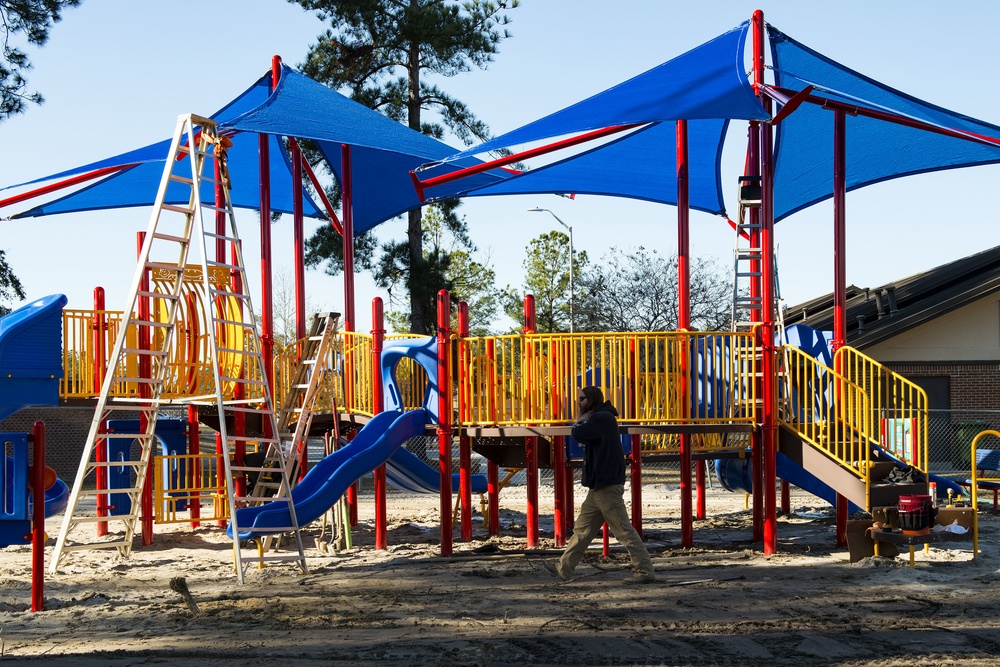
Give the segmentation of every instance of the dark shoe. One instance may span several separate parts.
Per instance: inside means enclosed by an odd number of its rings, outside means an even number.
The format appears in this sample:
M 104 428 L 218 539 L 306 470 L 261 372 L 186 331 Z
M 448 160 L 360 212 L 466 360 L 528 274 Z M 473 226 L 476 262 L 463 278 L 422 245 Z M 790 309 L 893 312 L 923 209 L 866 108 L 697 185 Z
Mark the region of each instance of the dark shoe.
M 654 575 L 641 573 L 636 572 L 624 580 L 625 585 L 640 585 L 653 583 L 657 580 Z
M 562 581 L 566 581 L 570 578 L 568 575 L 564 575 L 561 569 L 561 565 L 559 561 L 543 561 L 544 568 L 553 575 L 559 577 Z

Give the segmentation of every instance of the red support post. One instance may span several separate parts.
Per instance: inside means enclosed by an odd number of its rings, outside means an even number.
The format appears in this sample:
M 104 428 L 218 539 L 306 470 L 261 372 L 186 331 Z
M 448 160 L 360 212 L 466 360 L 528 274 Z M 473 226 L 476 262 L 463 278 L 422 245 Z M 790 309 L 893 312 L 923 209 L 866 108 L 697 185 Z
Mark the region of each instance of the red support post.
M 140 510 L 141 542 L 145 547 L 153 543 L 153 494 L 154 472 L 154 456 L 150 454 L 144 484 L 140 493 Z M 138 319 L 147 322 L 152 321 L 149 297 L 141 297 L 138 302 Z M 140 350 L 151 350 L 150 327 L 139 327 L 138 346 Z M 139 360 L 139 378 L 151 378 L 150 355 L 142 354 Z M 143 272 L 140 284 L 140 291 L 149 292 L 149 270 Z M 139 398 L 150 398 L 150 385 L 143 381 L 139 386 Z M 146 236 L 145 232 L 137 232 L 137 257 L 141 257 L 142 249 Z M 140 412 L 140 432 L 146 432 L 149 424 L 145 412 Z
M 292 142 L 291 146 L 290 157 L 292 164 L 293 229 L 294 287 L 296 340 L 300 340 L 306 336 L 307 318 L 305 296 L 304 236 L 302 165 L 304 159 L 297 142 Z
M 94 378 L 93 387 L 94 394 L 99 396 L 102 390 L 107 364 L 107 322 L 105 308 L 105 290 L 100 286 L 94 288 L 94 315 L 92 323 L 92 338 Z M 99 465 L 95 472 L 96 491 L 103 491 L 107 489 L 107 468 Z M 96 497 L 96 513 L 98 517 L 107 516 L 109 495 L 100 492 Z M 99 438 L 95 445 L 95 459 L 97 463 L 107 462 L 106 440 Z M 102 537 L 108 534 L 108 522 L 99 520 L 96 525 L 97 536 Z M 99 426 L 98 434 L 107 433 L 106 419 Z
M 234 465 L 239 468 L 245 465 L 246 445 L 246 414 L 238 411 L 233 416 L 234 451 L 232 453 Z M 220 296 L 214 302 L 219 311 L 220 316 L 229 319 L 242 319 L 242 302 L 237 303 L 234 307 L 240 309 L 240 314 L 226 315 L 225 310 L 230 304 Z M 234 477 L 233 486 L 238 497 L 247 495 L 246 477 L 242 473 Z M 249 287 L 243 285 L 238 272 L 232 271 L 231 282 L 233 292 L 240 295 Z M 233 390 L 233 398 L 238 400 L 245 398 L 245 385 L 241 383 L 236 383 Z M 234 242 L 231 249 L 231 263 L 234 265 L 238 264 L 238 248 Z M 269 422 L 265 421 L 261 429 L 267 434 Z M 240 369 L 241 376 L 245 373 L 245 369 Z
M 847 310 L 846 297 L 846 118 L 844 111 L 834 111 L 833 182 L 834 233 L 834 251 L 834 321 L 831 348 L 834 353 L 846 343 L 846 314 Z M 836 546 L 847 546 L 848 499 L 837 493 L 835 508 L 836 514 Z M 836 368 L 838 372 L 842 369 Z
M 200 425 L 196 405 L 189 405 L 187 409 L 187 421 L 188 455 L 195 456 L 200 455 Z M 200 491 L 193 491 L 189 500 L 189 515 L 191 520 L 190 524 L 191 528 L 200 528 L 200 506 L 201 500 Z M 189 463 L 186 468 L 186 475 L 189 481 L 189 488 L 200 489 L 202 476 L 200 461 L 196 463 Z
M 526 510 L 526 540 L 528 548 L 536 548 L 539 539 L 538 524 L 538 489 L 539 485 L 538 462 L 538 438 L 530 436 L 525 438 L 526 482 L 527 505 Z M 524 386 L 524 393 L 527 399 L 525 408 L 530 416 L 533 410 L 531 402 L 534 389 L 532 383 L 535 361 L 533 348 L 527 337 L 536 332 L 536 313 L 534 296 L 529 294 L 524 296 L 524 348 L 523 353 L 526 360 Z
M 466 433 L 465 429 L 461 429 L 459 439 L 461 526 L 461 537 L 464 542 L 472 541 L 471 444 L 471 439 Z M 460 426 L 468 413 L 468 384 L 463 376 L 459 376 L 458 409 Z M 469 337 L 469 310 L 467 302 L 461 301 L 458 305 L 458 337 L 463 338 Z M 468 370 L 467 348 L 463 341 L 459 340 L 459 374 L 463 374 Z
M 488 461 L 487 466 L 488 523 L 488 535 L 493 536 L 499 535 L 499 465 L 493 461 Z M 489 388 L 488 405 L 491 423 L 495 423 L 497 418 L 496 405 L 497 380 L 495 339 L 489 338 L 486 344 L 486 353 L 489 364 Z
M 355 332 L 354 240 L 353 213 L 353 186 L 351 148 L 350 144 L 342 144 L 342 176 L 341 185 L 342 207 L 344 279 L 344 332 Z M 349 522 L 352 527 L 358 524 L 358 485 L 356 481 L 347 490 L 347 502 L 349 510 Z M 354 390 L 354 376 L 350 365 L 348 365 L 348 397 L 353 400 L 349 404 L 353 404 Z
M 386 331 L 384 327 L 384 308 L 382 298 L 374 297 L 372 301 L 372 370 L 373 414 L 380 414 L 384 408 L 384 388 L 381 378 L 381 359 Z M 387 549 L 387 504 L 386 493 L 387 489 L 386 464 L 382 463 L 373 471 L 375 512 L 375 547 L 378 551 Z
M 678 239 L 678 330 L 687 331 L 690 327 L 690 233 L 688 143 L 687 121 L 683 120 L 676 120 L 676 152 Z M 681 433 L 679 437 L 680 462 L 681 540 L 682 547 L 689 548 L 693 546 L 693 529 L 691 480 L 692 462 L 691 439 L 689 435 Z M 694 389 L 687 377 L 683 377 L 682 396 Z M 689 363 L 687 359 L 689 355 L 685 355 L 685 364 Z M 684 405 L 688 405 L 691 401 L 685 400 Z
M 775 290 L 774 267 L 773 166 L 773 127 L 766 123 L 761 129 L 761 181 L 762 185 L 761 230 L 762 263 L 761 272 L 761 311 L 763 410 L 762 445 L 763 455 L 762 486 L 764 510 L 763 523 L 763 549 L 765 556 L 777 553 L 776 486 L 777 418 L 777 367 L 775 355 L 774 326 L 774 302 Z M 754 38 L 754 71 L 755 83 L 763 83 L 764 61 L 763 36 L 763 12 L 757 10 L 753 15 Z M 770 113 L 771 100 L 762 96 L 763 107 Z
M 353 197 L 353 181 L 351 151 L 351 145 L 343 144 L 341 148 L 342 170 L 341 188 L 342 198 L 343 253 L 344 273 L 344 331 L 354 331 L 355 319 L 354 252 Z
M 269 136 L 261 133 L 258 140 L 258 152 L 260 176 L 259 227 L 260 235 L 261 307 L 260 327 L 261 331 L 261 349 L 265 376 L 272 398 L 274 393 L 273 361 L 274 355 L 273 290 L 271 229 L 270 173 L 269 168 Z M 265 437 L 271 437 L 269 420 L 262 425 Z
M 630 437 L 630 463 L 632 519 L 633 526 L 640 536 L 642 536 L 642 475 L 641 436 L 633 433 Z M 636 395 L 636 388 L 639 375 L 639 365 L 635 337 L 629 341 L 629 366 L 631 379 L 628 384 L 628 399 L 627 414 L 633 417 L 638 417 L 638 403 Z
M 31 471 L 31 481 L 33 501 L 31 526 L 32 558 L 32 567 L 31 612 L 44 611 L 44 570 L 45 512 L 45 423 L 39 420 L 34 422 L 32 435 L 33 451 L 33 459 Z
M 438 411 L 439 423 L 437 431 L 439 443 L 440 495 L 441 527 L 441 556 L 452 556 L 452 518 L 451 514 L 452 494 L 452 401 L 450 367 L 450 325 L 451 307 L 450 296 L 447 290 L 441 289 L 437 296 L 437 368 L 439 397 Z

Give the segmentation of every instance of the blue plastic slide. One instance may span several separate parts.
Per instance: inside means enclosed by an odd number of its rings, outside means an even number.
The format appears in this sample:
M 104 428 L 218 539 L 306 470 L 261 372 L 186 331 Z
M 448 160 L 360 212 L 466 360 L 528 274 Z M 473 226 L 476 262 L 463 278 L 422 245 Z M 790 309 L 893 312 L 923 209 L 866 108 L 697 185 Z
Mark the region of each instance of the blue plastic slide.
M 424 434 L 427 415 L 424 410 L 415 410 L 407 412 L 389 411 L 378 414 L 367 423 L 350 443 L 317 463 L 291 492 L 298 525 L 303 526 L 315 520 L 336 503 L 354 481 L 388 460 L 407 440 Z M 236 517 L 240 530 L 239 539 L 246 539 L 269 529 L 291 525 L 287 503 L 272 502 L 258 506 L 238 509 Z M 233 538 L 231 522 L 226 534 Z
M 834 505 L 836 500 L 837 491 L 778 451 L 776 458 L 776 476 Z M 739 459 L 720 459 L 715 462 L 717 480 L 726 490 L 732 492 L 743 491 L 751 494 L 753 490 L 752 482 L 753 478 L 752 461 L 748 457 Z M 851 503 L 848 508 L 851 513 L 859 511 L 858 507 Z
M 440 471 L 434 468 L 406 449 L 401 447 L 392 455 L 386 463 L 386 474 L 387 482 L 396 488 L 406 491 L 431 494 L 440 493 Z M 485 475 L 477 474 L 470 477 L 472 493 L 487 493 L 487 479 Z M 452 493 L 458 493 L 460 489 L 460 474 L 452 474 Z

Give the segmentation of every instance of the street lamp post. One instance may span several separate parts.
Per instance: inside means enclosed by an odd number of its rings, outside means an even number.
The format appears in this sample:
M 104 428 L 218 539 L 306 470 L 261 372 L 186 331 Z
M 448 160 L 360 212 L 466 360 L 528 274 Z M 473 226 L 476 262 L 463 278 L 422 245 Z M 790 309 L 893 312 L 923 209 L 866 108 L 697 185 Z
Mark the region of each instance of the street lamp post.
M 569 308 L 570 318 L 570 333 L 574 333 L 574 274 L 573 265 L 574 261 L 573 248 L 573 231 L 572 227 L 561 220 L 555 213 L 548 209 L 535 207 L 537 208 L 528 209 L 529 212 L 547 212 L 551 214 L 553 218 L 569 232 L 569 270 L 570 292 Z

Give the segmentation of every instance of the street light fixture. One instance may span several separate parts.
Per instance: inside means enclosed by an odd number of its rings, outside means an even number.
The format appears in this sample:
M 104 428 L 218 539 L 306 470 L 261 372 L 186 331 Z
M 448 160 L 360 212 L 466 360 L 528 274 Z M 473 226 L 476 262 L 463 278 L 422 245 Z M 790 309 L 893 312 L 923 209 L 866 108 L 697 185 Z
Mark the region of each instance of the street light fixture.
M 561 220 L 555 213 L 548 209 L 535 207 L 537 208 L 528 209 L 529 212 L 548 212 L 561 225 L 568 230 L 569 236 L 569 269 L 570 291 L 569 312 L 570 310 L 570 333 L 574 333 L 574 282 L 573 259 L 573 232 L 572 227 Z

